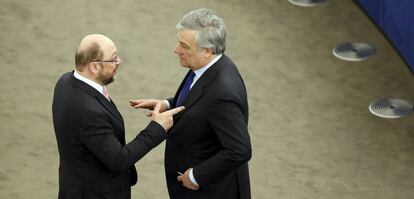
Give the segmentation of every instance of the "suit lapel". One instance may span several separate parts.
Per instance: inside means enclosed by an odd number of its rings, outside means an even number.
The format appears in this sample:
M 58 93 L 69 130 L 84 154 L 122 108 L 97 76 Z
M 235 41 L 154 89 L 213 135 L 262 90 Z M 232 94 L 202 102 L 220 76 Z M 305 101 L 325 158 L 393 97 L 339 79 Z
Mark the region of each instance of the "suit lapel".
M 182 106 L 185 106 L 185 109 L 181 112 L 175 115 L 174 118 L 174 122 L 178 121 L 191 107 L 195 102 L 197 102 L 204 93 L 204 89 L 210 85 L 210 84 L 213 80 L 218 72 L 223 68 L 225 64 L 226 56 L 223 54 L 221 58 L 206 71 L 203 74 L 192 87 L 188 95 L 184 101 L 183 100 Z M 189 71 L 178 89 L 174 98 L 174 102 L 175 104 L 179 94 L 179 93 L 184 83 L 183 83 L 187 77 L 191 72 L 192 71 Z
M 123 122 L 123 119 L 121 115 L 117 109 L 115 105 L 112 101 L 107 100 L 103 95 L 89 85 L 77 79 L 73 76 L 73 71 L 70 78 L 70 83 L 76 87 L 82 90 L 93 97 L 96 98 L 99 103 L 112 114 L 122 122 Z
M 110 112 L 121 121 L 123 121 L 121 114 L 120 114 L 115 105 L 112 101 L 111 99 L 111 101 L 107 100 L 104 96 L 97 96 L 97 100 Z

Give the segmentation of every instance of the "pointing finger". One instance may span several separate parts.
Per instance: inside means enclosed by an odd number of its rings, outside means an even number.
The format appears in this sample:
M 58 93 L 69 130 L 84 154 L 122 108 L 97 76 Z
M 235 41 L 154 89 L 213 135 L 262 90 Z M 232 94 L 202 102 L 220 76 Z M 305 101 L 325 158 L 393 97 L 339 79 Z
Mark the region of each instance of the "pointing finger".
M 138 104 L 144 101 L 145 100 L 129 100 L 130 104 Z
M 184 106 L 180 106 L 180 107 L 175 108 L 168 111 L 164 112 L 166 114 L 170 114 L 174 115 L 180 112 L 186 108 Z
M 142 101 L 136 104 L 134 104 L 135 106 L 133 107 L 137 108 L 141 108 L 152 109 L 153 107 L 151 106 L 151 102 L 147 101 Z
M 135 107 L 133 108 L 138 108 L 138 106 L 144 101 L 142 100 L 129 100 L 130 106 Z

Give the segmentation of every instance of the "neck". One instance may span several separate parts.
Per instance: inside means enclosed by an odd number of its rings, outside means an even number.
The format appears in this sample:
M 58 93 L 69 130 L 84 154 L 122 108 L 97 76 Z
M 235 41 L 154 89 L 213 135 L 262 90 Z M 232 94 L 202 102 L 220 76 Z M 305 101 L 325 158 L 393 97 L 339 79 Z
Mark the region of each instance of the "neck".
M 97 83 L 101 85 L 101 86 L 105 86 L 105 85 L 101 83 L 103 82 L 98 81 L 94 74 L 92 74 L 86 70 L 80 71 L 77 69 L 75 69 L 77 73 L 84 77 Z
M 215 55 L 214 55 L 210 56 L 210 57 L 203 60 L 203 62 L 201 62 L 199 66 L 191 68 L 192 70 L 196 70 L 202 68 L 208 64 L 210 62 L 217 56 Z

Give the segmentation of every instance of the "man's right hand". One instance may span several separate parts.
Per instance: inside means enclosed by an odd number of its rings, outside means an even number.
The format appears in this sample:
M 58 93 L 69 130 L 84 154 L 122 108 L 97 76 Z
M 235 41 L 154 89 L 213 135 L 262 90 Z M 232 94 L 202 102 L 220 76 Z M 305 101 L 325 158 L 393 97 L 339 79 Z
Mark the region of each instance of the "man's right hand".
M 161 112 L 160 111 L 162 104 L 162 102 L 158 101 L 155 106 L 154 110 L 152 112 L 151 119 L 161 125 L 166 131 L 167 132 L 173 125 L 173 115 L 174 115 L 182 111 L 186 107 L 182 106 L 178 107 L 167 111 Z

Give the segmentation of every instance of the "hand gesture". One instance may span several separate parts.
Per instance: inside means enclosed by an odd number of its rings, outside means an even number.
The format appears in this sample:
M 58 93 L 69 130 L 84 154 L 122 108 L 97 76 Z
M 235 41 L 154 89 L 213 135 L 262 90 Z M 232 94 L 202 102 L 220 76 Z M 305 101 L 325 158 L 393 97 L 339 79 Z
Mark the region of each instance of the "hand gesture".
M 173 115 L 174 115 L 184 110 L 184 106 L 181 106 L 167 111 L 161 112 L 160 111 L 162 105 L 160 104 L 163 102 L 158 101 L 156 104 L 154 109 L 151 114 L 151 119 L 156 122 L 159 123 L 167 132 L 173 125 Z
M 161 103 L 160 112 L 163 112 L 168 109 L 167 105 L 164 100 L 150 99 L 140 99 L 136 100 L 129 100 L 131 106 L 137 109 L 140 108 L 149 110 L 146 114 L 147 117 L 151 117 L 152 115 L 152 113 L 157 103 L 159 102 Z

